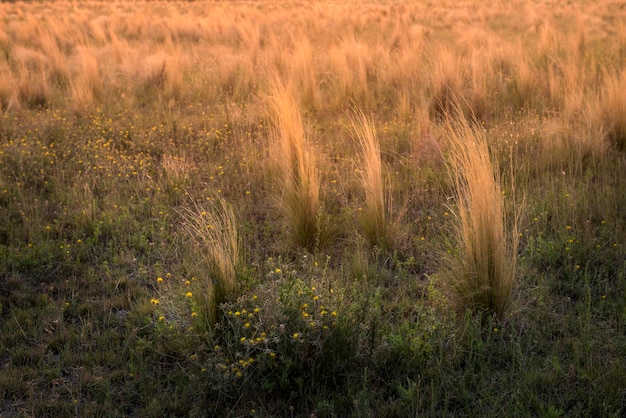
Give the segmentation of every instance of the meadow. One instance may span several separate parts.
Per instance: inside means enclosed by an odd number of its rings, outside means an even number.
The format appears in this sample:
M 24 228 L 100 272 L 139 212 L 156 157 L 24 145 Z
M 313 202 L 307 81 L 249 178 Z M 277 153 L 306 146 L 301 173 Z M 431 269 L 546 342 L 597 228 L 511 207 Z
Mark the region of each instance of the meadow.
M 339 1 L 109 2 L 63 1 L 0 2 L 0 416 L 382 417 L 457 416 L 621 417 L 626 415 L 626 112 L 626 8 L 616 0 L 545 0 Z

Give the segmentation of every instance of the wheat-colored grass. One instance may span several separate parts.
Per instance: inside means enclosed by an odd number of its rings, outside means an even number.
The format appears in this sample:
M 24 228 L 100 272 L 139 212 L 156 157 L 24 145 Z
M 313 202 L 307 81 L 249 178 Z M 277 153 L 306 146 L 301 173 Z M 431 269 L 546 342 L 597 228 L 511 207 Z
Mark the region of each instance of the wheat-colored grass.
M 502 191 L 497 167 L 490 156 L 486 137 L 482 131 L 474 127 L 465 119 L 461 117 L 454 120 L 448 118 L 446 122 L 448 144 L 450 152 L 449 167 L 456 190 L 455 200 L 457 207 L 458 224 L 457 229 L 457 240 L 459 248 L 458 258 L 454 258 L 450 270 L 452 284 L 461 306 L 482 313 L 492 313 L 501 318 L 505 316 L 511 307 L 511 295 L 515 283 L 517 248 L 517 235 L 515 225 L 510 226 L 506 218 Z
M 271 91 L 268 101 L 274 126 L 274 138 L 271 147 L 271 153 L 274 164 L 278 169 L 281 194 L 278 205 L 284 216 L 292 242 L 297 246 L 313 250 L 319 237 L 320 198 L 320 182 L 314 154 L 305 136 L 301 113 L 298 102 L 289 88 L 277 81 Z
M 453 110 L 454 102 L 454 97 L 461 97 L 463 92 L 463 58 L 450 48 L 442 48 L 434 58 L 431 79 L 431 89 L 432 93 L 431 110 L 440 115 L 444 115 L 449 113 Z
M 303 38 L 297 41 L 292 56 L 291 77 L 294 90 L 301 91 L 302 102 L 311 109 L 315 109 L 318 107 L 319 95 L 314 63 L 314 56 L 311 44 L 308 38 Z
M 349 126 L 352 135 L 357 142 L 360 156 L 360 179 L 365 195 L 365 200 L 361 215 L 361 223 L 364 237 L 372 247 L 377 246 L 386 250 L 393 246 L 394 234 L 394 225 L 390 221 L 386 201 L 380 147 L 377 136 L 374 122 L 365 115 L 362 111 L 357 109 L 349 118 Z
M 196 265 L 209 267 L 207 271 L 200 271 L 204 276 L 207 294 L 199 299 L 208 304 L 205 308 L 210 319 L 215 320 L 218 305 L 223 302 L 237 290 L 237 279 L 241 272 L 243 262 L 240 238 L 235 213 L 231 205 L 221 198 L 215 198 L 210 205 L 202 205 L 195 202 L 192 207 L 186 207 L 178 211 L 184 221 L 184 225 L 194 247 L 194 253 L 198 259 Z
M 607 76 L 598 104 L 600 117 L 602 123 L 608 133 L 608 137 L 611 143 L 621 150 L 626 149 L 626 96 L 624 93 L 626 90 L 626 70 L 622 70 L 620 74 L 612 75 Z

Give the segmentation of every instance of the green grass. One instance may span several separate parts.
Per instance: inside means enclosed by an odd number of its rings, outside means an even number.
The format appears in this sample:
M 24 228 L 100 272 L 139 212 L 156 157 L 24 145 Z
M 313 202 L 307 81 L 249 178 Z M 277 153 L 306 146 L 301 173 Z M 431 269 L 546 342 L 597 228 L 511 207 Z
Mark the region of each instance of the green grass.
M 543 43 L 543 54 L 533 45 L 539 34 L 511 28 L 506 9 L 484 15 L 485 33 L 502 35 L 482 43 L 489 76 L 446 73 L 480 33 L 457 39 L 451 29 L 413 5 L 376 5 L 330 9 L 279 4 L 253 7 L 222 3 L 240 22 L 229 27 L 227 12 L 215 29 L 181 25 L 161 38 L 157 29 L 174 23 L 162 21 L 140 39 L 131 19 L 112 30 L 130 46 L 185 47 L 194 66 L 166 67 L 160 86 L 120 81 L 100 66 L 102 90 L 84 75 L 81 87 L 95 89 L 91 106 L 76 110 L 70 84 L 42 86 L 38 68 L 18 107 L 12 83 L 0 86 L 0 389 L 0 416 L 316 416 L 320 417 L 501 416 L 624 416 L 626 409 L 626 188 L 622 177 L 626 164 L 619 125 L 620 99 L 608 86 L 619 83 L 623 58 L 623 40 L 590 32 L 580 63 L 588 71 L 598 65 L 597 78 L 582 78 L 580 89 L 588 106 L 558 109 L 560 72 L 546 56 L 571 53 L 565 47 Z M 505 285 L 486 302 L 470 300 L 458 310 L 444 257 L 448 251 L 460 261 L 457 278 L 478 272 Z M 345 104 L 362 98 L 369 117 L 354 123 L 373 148 L 361 155 L 347 126 Z M 440 120 L 454 94 L 483 110 L 471 123 Z M 31 38 L 0 25 L 0 71 L 16 73 L 20 68 L 10 53 L 14 39 Z M 530 65 L 526 74 L 507 54 L 509 36 Z M 406 203 L 401 224 L 391 230 L 389 200 Z M 425 62 L 394 73 L 389 64 L 415 56 Z M 360 212 L 371 225 L 370 246 L 363 248 Z M 352 73 L 340 73 L 341 54 L 350 51 Z M 574 40 L 568 20 L 550 19 Z M 438 43 L 450 45 L 450 56 L 436 58 Z M 271 72 L 288 88 L 264 85 Z M 218 57 L 204 57 L 204 42 L 218 50 Z M 422 28 L 404 17 L 425 15 Z M 325 49 L 333 51 L 335 61 L 323 61 Z M 281 33 L 273 18 L 292 28 Z M 523 195 L 524 210 L 513 225 Z M 301 22 L 308 32 L 294 36 Z M 496 87 L 481 96 L 483 85 Z M 480 315 L 485 307 L 497 315 Z M 383 191 L 383 173 L 390 181 Z

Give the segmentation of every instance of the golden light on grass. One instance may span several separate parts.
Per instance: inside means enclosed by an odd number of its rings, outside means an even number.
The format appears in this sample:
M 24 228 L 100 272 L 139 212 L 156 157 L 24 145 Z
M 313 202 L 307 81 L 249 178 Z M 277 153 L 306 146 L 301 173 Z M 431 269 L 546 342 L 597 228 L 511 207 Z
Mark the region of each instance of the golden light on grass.
M 349 119 L 349 127 L 353 136 L 357 141 L 360 158 L 360 181 L 365 193 L 365 204 L 360 218 L 364 236 L 372 247 L 377 246 L 384 249 L 388 249 L 393 246 L 393 225 L 388 218 L 379 141 L 376 134 L 375 124 L 361 110 L 356 109 Z
M 212 204 L 204 206 L 195 202 L 192 207 L 187 207 L 177 210 L 184 222 L 184 227 L 194 247 L 194 253 L 198 259 L 198 265 L 203 265 L 207 267 L 206 276 L 205 291 L 203 295 L 196 295 L 196 297 L 203 301 L 208 315 L 211 320 L 215 319 L 217 306 L 234 293 L 237 288 L 237 278 L 241 271 L 243 263 L 240 238 L 235 214 L 233 208 L 223 198 L 215 198 Z
M 310 250 L 314 248 L 319 237 L 320 195 L 320 183 L 315 157 L 305 137 L 303 124 L 299 106 L 290 88 L 277 81 L 272 88 L 268 101 L 274 126 L 274 136 L 270 150 L 274 165 L 278 168 L 279 180 L 279 185 L 281 192 L 278 205 L 283 214 L 286 221 L 289 234 L 294 244 Z
M 502 190 L 500 184 L 499 171 L 491 157 L 484 132 L 473 126 L 462 116 L 454 120 L 447 118 L 446 125 L 448 144 L 450 152 L 449 167 L 456 191 L 455 198 L 458 219 L 456 240 L 459 247 L 459 254 L 457 258 L 453 258 L 449 272 L 451 281 L 461 306 L 480 313 L 493 313 L 500 319 L 510 310 L 511 296 L 515 281 L 518 238 L 515 223 L 511 227 L 506 219 Z
M 622 70 L 621 73 L 613 75 L 607 75 L 605 83 L 598 102 L 600 117 L 602 123 L 608 133 L 609 140 L 618 148 L 623 150 L 626 149 L 626 96 L 624 92 L 626 92 L 626 70 Z

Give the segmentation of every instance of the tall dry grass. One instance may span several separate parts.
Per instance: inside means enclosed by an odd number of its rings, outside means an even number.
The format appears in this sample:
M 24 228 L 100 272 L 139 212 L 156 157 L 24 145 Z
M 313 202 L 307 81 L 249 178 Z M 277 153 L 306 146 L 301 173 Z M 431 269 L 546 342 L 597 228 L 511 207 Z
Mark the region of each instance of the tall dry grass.
M 623 150 L 626 149 L 626 96 L 624 92 L 626 92 L 626 70 L 622 70 L 620 74 L 610 75 L 607 76 L 597 104 L 600 119 L 607 132 L 609 141 L 619 149 Z
M 516 275 L 517 249 L 518 236 L 516 230 L 516 220 L 511 226 L 505 215 L 505 209 L 498 169 L 490 155 L 486 137 L 483 131 L 473 126 L 463 117 L 446 120 L 447 139 L 450 152 L 449 167 L 456 192 L 455 197 L 458 220 L 456 238 L 459 248 L 458 257 L 451 260 L 450 277 L 460 307 L 483 313 L 495 314 L 499 318 L 505 317 L 511 306 L 511 297 Z
M 274 128 L 274 136 L 271 146 L 272 159 L 278 170 L 281 194 L 278 202 L 278 206 L 285 218 L 289 235 L 295 245 L 312 250 L 318 245 L 321 233 L 320 226 L 320 181 L 317 169 L 315 156 L 305 136 L 303 123 L 299 105 L 290 88 L 277 81 L 272 88 L 268 101 Z
M 442 48 L 434 58 L 431 79 L 431 89 L 432 93 L 431 108 L 433 112 L 442 116 L 448 114 L 453 110 L 454 104 L 454 97 L 463 97 L 463 69 L 464 65 L 463 60 L 452 48 Z
M 362 167 L 360 171 L 360 181 L 365 193 L 365 203 L 361 213 L 361 223 L 364 237 L 372 247 L 376 246 L 383 249 L 388 249 L 393 246 L 395 226 L 390 221 L 386 201 L 380 147 L 377 136 L 374 122 L 365 115 L 361 110 L 356 109 L 349 119 L 349 126 L 352 136 L 357 140 L 360 157 L 360 163 Z
M 77 55 L 78 65 L 76 76 L 73 78 L 70 89 L 71 95 L 73 102 L 72 107 L 74 112 L 78 114 L 85 114 L 92 110 L 94 103 L 98 100 L 102 98 L 104 88 L 103 85 L 97 59 L 91 51 L 80 49 Z
M 311 44 L 308 38 L 303 38 L 295 41 L 295 47 L 292 53 L 291 79 L 295 89 L 301 92 L 302 100 L 303 104 L 312 109 L 318 108 L 319 95 L 316 72 L 314 64 L 314 55 Z
M 196 265 L 208 267 L 208 271 L 201 271 L 205 276 L 205 282 L 206 290 L 204 295 L 199 295 L 198 300 L 204 301 L 204 308 L 211 322 L 216 319 L 218 305 L 223 302 L 237 290 L 237 280 L 243 266 L 242 248 L 235 213 L 232 206 L 221 198 L 216 198 L 212 204 L 207 206 L 196 203 L 191 207 L 182 208 L 178 212 L 184 221 L 184 226 L 193 245 L 193 253 L 198 260 Z

